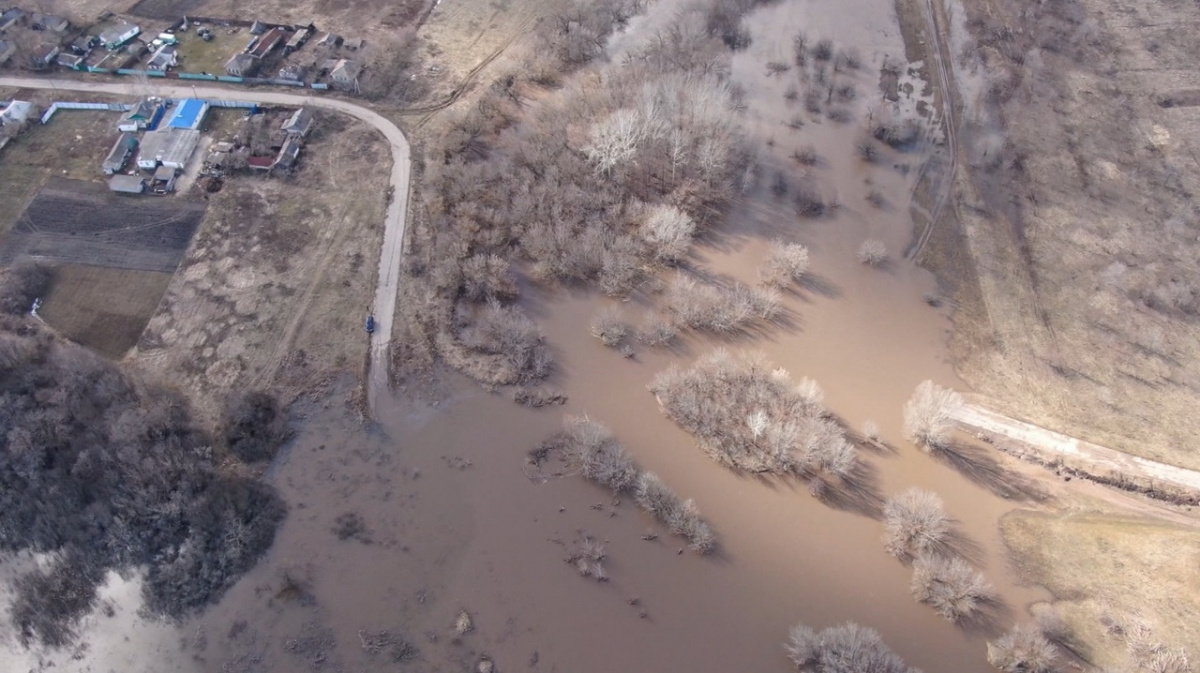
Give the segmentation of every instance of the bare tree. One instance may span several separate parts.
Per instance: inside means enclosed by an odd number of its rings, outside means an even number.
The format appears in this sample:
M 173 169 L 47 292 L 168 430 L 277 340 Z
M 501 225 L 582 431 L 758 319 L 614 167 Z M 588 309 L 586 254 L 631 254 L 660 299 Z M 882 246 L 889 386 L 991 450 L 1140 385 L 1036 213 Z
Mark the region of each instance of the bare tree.
M 627 326 L 623 320 L 623 315 L 620 309 L 614 306 L 606 306 L 597 311 L 593 316 L 590 323 L 591 335 L 601 340 L 605 346 L 612 348 L 617 346 L 625 336 L 628 330 Z
M 852 622 L 818 631 L 800 623 L 791 628 L 785 648 L 797 671 L 811 673 L 918 673 L 887 647 L 877 631 Z
M 598 173 L 608 176 L 618 167 L 634 160 L 642 134 L 643 128 L 636 110 L 622 109 L 613 113 L 607 118 L 592 127 L 589 144 L 582 149 Z
M 861 263 L 870 266 L 878 266 L 884 262 L 888 256 L 886 245 L 881 241 L 877 239 L 867 239 L 861 244 L 856 253 L 856 259 Z
M 950 531 L 950 521 L 945 512 L 942 500 L 933 492 L 915 488 L 911 488 L 888 500 L 884 507 L 885 547 L 889 553 L 898 558 L 906 559 L 932 552 L 944 542 Z
M 761 282 L 769 287 L 783 287 L 803 278 L 809 267 L 809 252 L 805 246 L 794 243 L 787 243 L 777 240 L 772 242 L 765 260 L 759 272 Z
M 667 317 L 651 311 L 647 315 L 637 334 L 639 340 L 649 346 L 664 346 L 668 344 L 675 338 L 677 331 L 674 321 Z
M 927 380 L 917 386 L 913 395 L 904 407 L 904 428 L 909 439 L 927 451 L 944 448 L 954 427 L 954 413 L 964 405 L 961 395 L 955 391 L 939 386 L 931 381 Z
M 958 621 L 972 617 L 990 601 L 994 598 L 993 590 L 982 574 L 961 558 L 934 554 L 917 557 L 914 562 L 911 589 L 917 601 L 928 604 L 947 620 Z
M 685 256 L 691 244 L 696 227 L 694 220 L 686 213 L 672 205 L 660 204 L 651 208 L 641 227 L 641 235 L 651 246 L 656 257 L 663 261 L 674 262 Z

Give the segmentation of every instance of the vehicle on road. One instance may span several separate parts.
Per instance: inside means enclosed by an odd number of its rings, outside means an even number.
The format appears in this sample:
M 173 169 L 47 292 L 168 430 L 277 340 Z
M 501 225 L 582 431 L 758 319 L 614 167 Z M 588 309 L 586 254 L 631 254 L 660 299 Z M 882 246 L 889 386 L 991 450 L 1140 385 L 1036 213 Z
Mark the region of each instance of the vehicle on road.
M 365 327 L 368 334 L 373 334 L 375 330 L 375 320 L 373 315 L 369 315 L 366 319 Z

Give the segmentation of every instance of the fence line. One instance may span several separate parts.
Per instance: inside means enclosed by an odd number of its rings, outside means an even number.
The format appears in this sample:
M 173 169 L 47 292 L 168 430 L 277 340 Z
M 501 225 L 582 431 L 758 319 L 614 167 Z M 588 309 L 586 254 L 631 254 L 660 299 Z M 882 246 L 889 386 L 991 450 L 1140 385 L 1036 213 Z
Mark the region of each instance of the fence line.
M 41 124 L 47 124 L 59 109 L 92 110 L 119 111 L 126 111 L 132 108 L 132 104 L 120 103 L 103 103 L 81 102 L 53 102 L 41 117 Z

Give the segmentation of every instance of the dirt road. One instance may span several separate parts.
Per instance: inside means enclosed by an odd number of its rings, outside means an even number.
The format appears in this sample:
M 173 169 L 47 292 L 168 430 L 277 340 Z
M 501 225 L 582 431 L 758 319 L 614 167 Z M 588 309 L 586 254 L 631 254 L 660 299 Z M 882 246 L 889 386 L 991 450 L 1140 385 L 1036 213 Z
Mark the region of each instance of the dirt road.
M 376 396 L 388 388 L 388 356 L 398 285 L 409 192 L 411 163 L 409 142 L 397 126 L 372 110 L 342 100 L 295 93 L 211 86 L 170 84 L 151 80 L 149 84 L 157 95 L 176 98 L 192 97 L 241 100 L 260 104 L 306 106 L 326 109 L 349 115 L 369 124 L 385 136 L 391 149 L 393 164 L 389 181 L 391 193 L 384 224 L 385 229 L 379 265 L 379 279 L 372 307 L 376 327 L 371 339 L 371 359 L 367 385 L 368 399 L 371 409 L 375 409 Z M 129 95 L 128 83 L 121 82 L 56 80 L 0 76 L 0 86 Z M 363 321 L 346 326 L 345 338 L 361 338 Z
M 955 420 L 961 425 L 995 437 L 1003 437 L 1035 449 L 1046 462 L 1061 459 L 1069 466 L 1078 466 L 1091 475 L 1106 478 L 1121 477 L 1126 483 L 1146 485 L 1168 485 L 1186 493 L 1200 493 L 1200 472 L 1177 467 L 1131 455 L 1097 445 L 997 413 L 975 404 L 966 404 L 955 413 Z

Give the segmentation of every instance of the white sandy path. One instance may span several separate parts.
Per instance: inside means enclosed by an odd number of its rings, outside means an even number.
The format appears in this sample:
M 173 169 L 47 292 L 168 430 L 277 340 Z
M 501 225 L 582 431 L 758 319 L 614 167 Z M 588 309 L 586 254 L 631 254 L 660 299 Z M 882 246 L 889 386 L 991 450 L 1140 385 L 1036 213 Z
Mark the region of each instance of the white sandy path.
M 994 412 L 974 404 L 967 404 L 955 413 L 955 419 L 959 424 L 992 435 L 1004 437 L 1039 450 L 1048 460 L 1057 455 L 1085 462 L 1095 468 L 1116 472 L 1135 479 L 1140 478 L 1168 484 L 1195 492 L 1200 492 L 1200 472 L 1186 469 L 1138 457 L 1100 446 Z
M 388 357 L 399 279 L 411 175 L 410 146 L 400 129 L 390 121 L 372 110 L 340 99 L 289 92 L 161 82 L 152 80 L 148 85 L 155 94 L 173 98 L 197 97 L 201 98 L 244 101 L 263 104 L 317 107 L 346 114 L 367 123 L 382 133 L 389 143 L 393 160 L 389 184 L 392 191 L 384 223 L 385 229 L 379 265 L 379 278 L 373 305 L 376 328 L 371 338 L 370 365 L 367 384 L 368 402 L 373 413 L 377 395 L 388 390 Z M 0 78 L 0 86 L 111 94 L 129 96 L 128 82 L 59 80 L 5 76 Z M 347 327 L 347 338 L 355 338 L 363 327 L 362 321 Z

